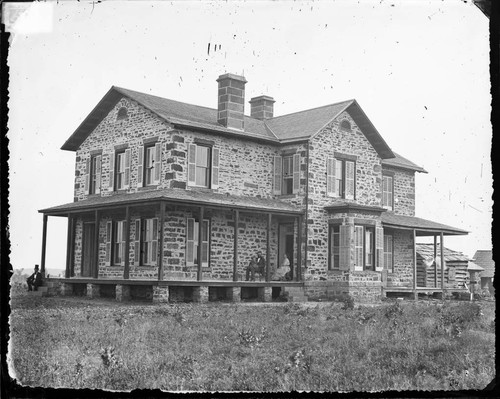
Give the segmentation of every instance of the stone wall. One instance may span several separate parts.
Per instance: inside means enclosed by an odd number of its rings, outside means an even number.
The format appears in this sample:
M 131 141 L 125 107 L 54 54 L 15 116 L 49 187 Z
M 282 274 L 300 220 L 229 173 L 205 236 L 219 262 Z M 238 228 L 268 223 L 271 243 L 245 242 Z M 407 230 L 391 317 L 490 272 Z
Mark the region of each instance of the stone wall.
M 394 263 L 393 272 L 388 272 L 387 279 L 387 285 L 390 287 L 413 287 L 413 231 L 397 230 L 391 232 L 393 235 L 393 239 Z
M 415 173 L 416 172 L 384 165 L 383 167 L 383 171 L 388 171 L 394 173 L 393 180 L 394 195 L 393 212 L 397 214 L 408 216 L 415 216 Z

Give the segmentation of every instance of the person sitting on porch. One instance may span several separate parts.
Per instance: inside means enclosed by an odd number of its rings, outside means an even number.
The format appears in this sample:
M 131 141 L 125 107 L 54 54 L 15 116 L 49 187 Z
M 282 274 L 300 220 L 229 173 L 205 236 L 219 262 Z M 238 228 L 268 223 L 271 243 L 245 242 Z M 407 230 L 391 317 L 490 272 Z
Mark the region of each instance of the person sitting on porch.
M 31 290 L 37 291 L 38 287 L 42 284 L 42 276 L 40 272 L 39 271 L 39 266 L 35 265 L 34 273 L 29 277 L 26 279 L 28 286 L 28 291 L 33 291 Z
M 287 275 L 287 273 L 289 278 L 290 274 L 290 262 L 286 254 L 285 254 L 282 262 L 280 266 L 276 269 L 272 279 L 275 280 L 281 281 L 288 280 Z
M 257 259 L 256 256 L 252 256 L 249 264 L 246 270 L 246 281 L 249 281 L 249 276 L 253 282 L 254 279 L 255 281 L 255 272 L 257 272 L 259 268 L 258 267 Z

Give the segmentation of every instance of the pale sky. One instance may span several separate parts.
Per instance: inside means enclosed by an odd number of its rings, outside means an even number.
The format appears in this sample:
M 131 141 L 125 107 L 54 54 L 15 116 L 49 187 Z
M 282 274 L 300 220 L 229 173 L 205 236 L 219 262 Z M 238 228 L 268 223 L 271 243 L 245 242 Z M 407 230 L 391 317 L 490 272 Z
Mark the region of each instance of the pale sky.
M 491 249 L 492 183 L 490 156 L 491 144 L 488 18 L 473 4 L 455 0 L 441 1 L 346 1 L 279 2 L 262 1 L 194 2 L 106 1 L 97 4 L 90 1 L 70 1 L 4 4 L 6 28 L 13 32 L 8 62 L 10 68 L 8 137 L 10 141 L 10 216 L 11 262 L 14 268 L 32 269 L 41 257 L 42 216 L 37 210 L 73 201 L 75 153 L 61 150 L 61 146 L 113 85 L 207 107 L 217 108 L 217 76 L 227 72 L 244 75 L 247 80 L 246 99 L 263 94 L 274 96 L 276 116 L 355 98 L 391 148 L 430 172 L 416 175 L 416 216 L 471 231 L 467 237 L 445 237 L 445 246 L 472 256 L 477 249 Z M 65 269 L 67 218 L 48 217 L 47 267 Z

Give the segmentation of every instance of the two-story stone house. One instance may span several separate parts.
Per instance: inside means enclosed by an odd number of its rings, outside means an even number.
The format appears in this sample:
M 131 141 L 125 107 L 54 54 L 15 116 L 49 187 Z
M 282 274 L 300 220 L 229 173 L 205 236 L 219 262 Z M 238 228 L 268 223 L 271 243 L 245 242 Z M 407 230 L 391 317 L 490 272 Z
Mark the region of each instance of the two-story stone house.
M 48 216 L 68 217 L 67 257 L 65 289 L 79 282 L 88 282 L 87 290 L 96 294 L 102 284 L 114 282 L 118 296 L 128 296 L 133 286 L 154 282 L 154 298 L 176 297 L 177 287 L 192 287 L 194 298 L 206 297 L 210 287 L 226 287 L 229 297 L 238 299 L 243 288 L 257 285 L 263 297 L 269 299 L 271 287 L 280 285 L 270 281 L 273 271 L 286 254 L 290 261 L 294 282 L 311 298 L 349 293 L 359 298 L 373 298 L 391 290 L 416 292 L 416 236 L 441 236 L 467 234 L 462 230 L 415 217 L 415 173 L 425 170 L 392 151 L 354 99 L 283 116 L 273 116 L 273 97 L 261 96 L 250 99 L 250 117 L 244 114 L 246 79 L 241 76 L 226 74 L 218 78 L 218 109 L 187 104 L 113 86 L 61 148 L 76 152 L 74 202 L 41 210 L 44 215 L 44 235 L 42 253 L 42 268 L 45 263 L 45 241 Z M 260 250 L 266 258 L 265 283 L 242 283 L 249 258 Z

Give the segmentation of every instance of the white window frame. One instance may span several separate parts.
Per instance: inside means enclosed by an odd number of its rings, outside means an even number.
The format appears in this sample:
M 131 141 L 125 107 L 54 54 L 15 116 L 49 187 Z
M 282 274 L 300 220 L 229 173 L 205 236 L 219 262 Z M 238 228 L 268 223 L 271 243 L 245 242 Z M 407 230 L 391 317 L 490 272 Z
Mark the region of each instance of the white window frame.
M 370 226 L 356 225 L 354 227 L 354 248 L 355 252 L 354 257 L 355 271 L 362 271 L 366 270 L 373 271 L 375 270 L 375 228 Z M 371 252 L 367 252 L 367 239 L 370 240 L 368 247 L 371 248 Z M 369 255 L 370 257 L 369 262 L 367 262 Z
M 158 254 L 158 218 L 145 218 L 141 220 L 141 240 L 140 244 L 141 252 L 141 265 L 146 266 L 156 266 L 157 262 Z
M 114 221 L 112 231 L 112 252 L 111 256 L 112 260 L 112 265 L 117 266 L 124 266 L 125 262 L 126 253 L 125 248 L 126 247 L 125 243 L 127 233 L 125 229 L 126 225 L 126 221 Z
M 329 157 L 327 160 L 327 170 L 326 174 L 327 184 L 327 188 L 326 192 L 328 197 L 335 197 L 354 200 L 356 195 L 356 161 L 342 158 Z M 348 170 L 352 172 L 350 176 Z M 350 185 L 351 190 L 348 189 Z
M 341 246 L 340 237 L 340 225 L 330 225 L 330 257 L 329 270 L 340 270 L 340 250 Z
M 389 210 L 393 210 L 394 204 L 394 177 L 390 175 L 384 174 L 382 176 L 382 206 Z
M 186 264 L 189 266 L 193 266 L 198 264 L 197 258 L 198 254 L 199 221 L 194 218 L 187 218 L 186 231 Z M 203 219 L 204 226 L 206 226 L 204 234 L 206 239 L 202 240 L 202 248 L 205 247 L 202 251 L 202 258 L 206 258 L 202 262 L 202 267 L 208 267 L 210 260 L 210 219 Z

